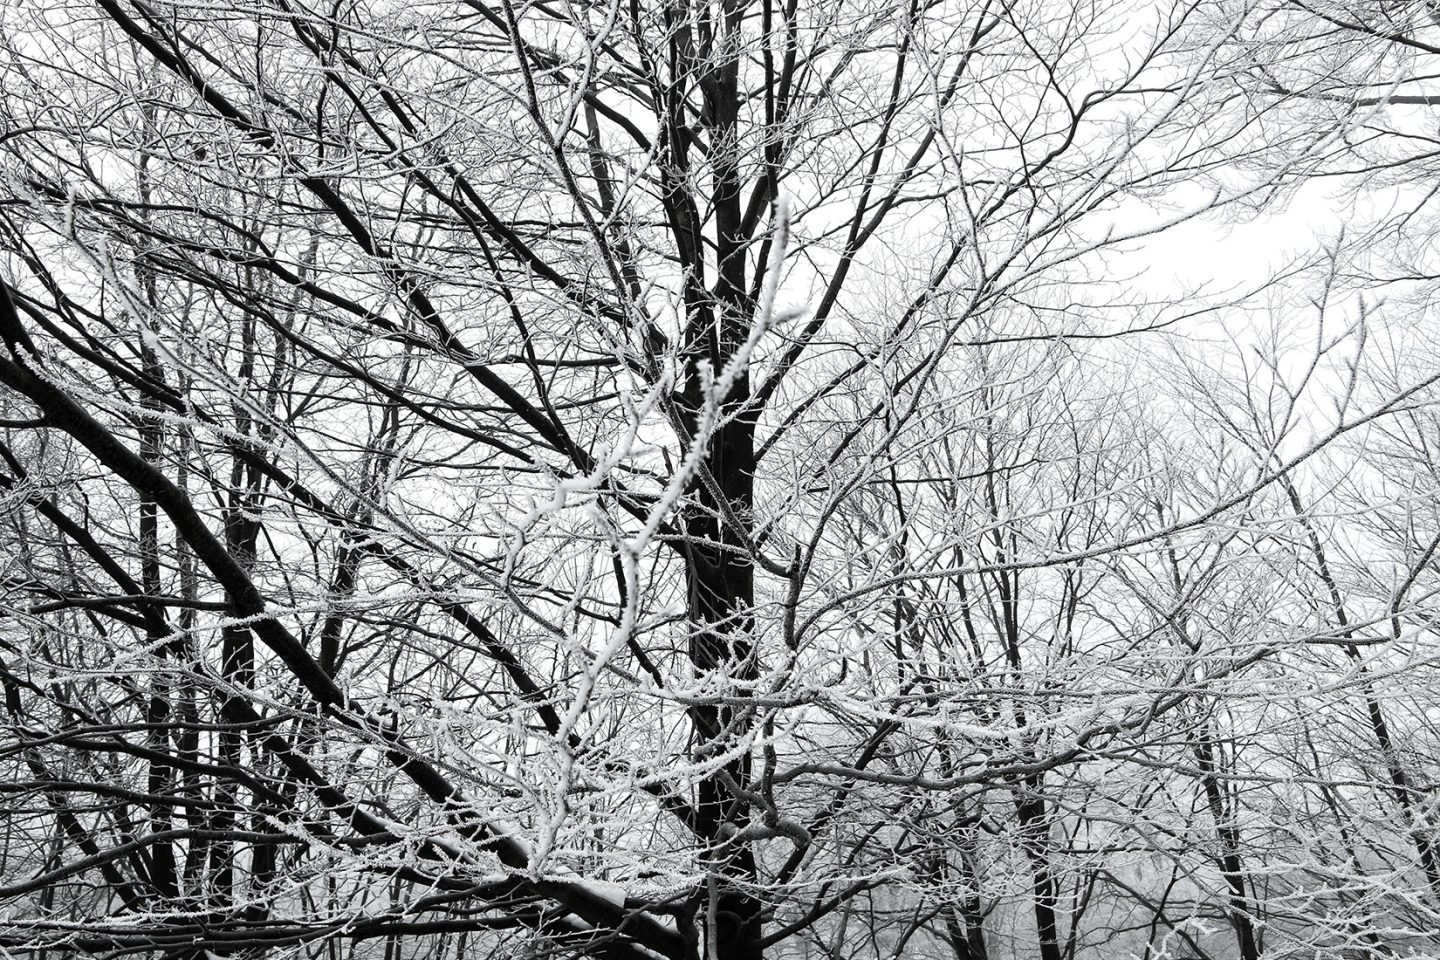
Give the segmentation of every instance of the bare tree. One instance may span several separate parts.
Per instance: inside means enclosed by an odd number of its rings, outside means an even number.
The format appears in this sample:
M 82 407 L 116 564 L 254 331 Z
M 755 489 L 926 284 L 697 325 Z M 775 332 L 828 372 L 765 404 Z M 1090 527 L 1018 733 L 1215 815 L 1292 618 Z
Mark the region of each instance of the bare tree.
M 1114 358 L 1080 346 L 1188 322 L 1215 304 L 1106 289 L 1107 254 L 1203 212 L 1258 204 L 1332 152 L 1351 115 L 1270 128 L 1271 114 L 1315 101 L 1308 89 L 1253 92 L 1251 62 L 1232 50 L 1261 8 L 1202 3 L 980 4 L 560 3 L 326 7 L 103 0 L 6 13 L 3 40 L 4 472 L 6 766 L 3 947 L 188 956 L 325 949 L 334 956 L 532 952 L 739 960 L 812 949 L 899 956 L 940 944 L 957 957 L 1068 959 L 1137 923 L 1187 930 L 1120 862 L 1174 826 L 1146 770 L 1196 770 L 1215 852 L 1190 879 L 1233 927 L 1241 957 L 1259 956 L 1256 887 L 1214 687 L 1244 680 L 1245 657 L 1197 682 L 1190 586 L 1175 542 L 1277 488 L 1294 455 L 1188 504 L 1142 496 L 1147 428 L 1122 382 L 1086 384 Z M 1313 443 L 1317 449 L 1390 412 L 1419 389 L 1408 379 Z M 1161 579 L 1119 574 L 1138 551 Z M 1117 626 L 1142 608 L 1156 622 L 1137 632 Z

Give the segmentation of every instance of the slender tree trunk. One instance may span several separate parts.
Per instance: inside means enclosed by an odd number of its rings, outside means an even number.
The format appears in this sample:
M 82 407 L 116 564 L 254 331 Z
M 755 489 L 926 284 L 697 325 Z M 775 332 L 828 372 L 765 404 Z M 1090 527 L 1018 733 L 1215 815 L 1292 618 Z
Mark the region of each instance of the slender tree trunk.
M 963 836 L 958 854 L 960 878 L 965 889 L 943 913 L 946 935 L 957 960 L 989 960 L 983 926 L 984 913 L 978 891 L 977 875 L 972 855 L 969 848 L 974 827 L 963 827 L 958 830 Z
M 187 684 L 176 692 L 175 701 L 180 724 L 176 736 L 177 755 L 185 764 L 178 785 L 179 794 L 188 802 L 185 808 L 186 825 L 198 834 L 207 826 L 208 816 L 205 808 L 206 792 L 203 778 L 195 771 L 200 761 L 200 707 L 202 696 L 194 684 Z M 195 557 L 184 537 L 177 531 L 174 537 L 174 550 L 177 561 L 181 600 L 188 604 L 180 610 L 177 622 L 182 648 L 191 656 L 193 630 L 196 622 L 196 611 L 192 605 L 198 598 L 198 576 Z M 208 841 L 198 835 L 189 845 L 184 864 L 183 880 L 187 891 L 203 886 L 208 855 Z M 177 434 L 178 464 L 175 482 L 178 488 L 189 493 L 189 436 L 183 428 Z
M 1330 596 L 1336 621 L 1346 642 L 1343 649 L 1363 679 L 1361 691 L 1371 731 L 1384 759 L 1392 795 L 1406 818 L 1410 834 L 1433 897 L 1440 901 L 1440 861 L 1416 811 L 1416 791 L 1395 747 L 1388 722 L 1363 657 L 1357 645 L 1352 642 L 1353 627 L 1339 585 L 1329 565 L 1327 554 L 1293 481 L 1286 475 L 1282 483 L 1295 514 L 1305 532 L 1322 581 Z
M 160 565 L 158 505 L 153 498 L 141 492 L 138 507 L 141 589 L 152 598 L 163 593 Z M 162 670 L 151 677 L 146 713 L 151 748 L 157 757 L 170 753 L 169 723 L 172 713 L 172 690 Z M 164 439 L 164 423 L 158 418 L 159 402 L 149 393 L 142 393 L 139 401 L 144 412 L 139 427 L 139 453 L 151 465 L 160 461 Z M 178 895 L 178 874 L 172 844 L 156 844 L 151 855 L 152 880 L 160 896 L 172 899 Z M 138 194 L 144 210 L 152 200 L 150 141 L 155 140 L 154 105 L 146 105 L 142 112 L 147 138 L 137 165 Z M 157 759 L 150 761 L 146 788 L 152 797 L 162 798 L 172 792 L 174 773 L 169 764 Z M 153 271 L 141 261 L 136 266 L 136 279 L 151 311 L 159 309 L 158 289 Z M 164 383 L 164 370 L 149 343 L 138 344 L 143 374 L 154 383 Z M 162 799 L 150 803 L 148 814 L 151 830 L 159 834 L 172 828 L 172 810 Z M 167 638 L 161 635 L 147 617 L 146 644 L 154 655 L 163 659 L 169 654 Z
M 1059 928 L 1057 917 L 1058 893 L 1056 881 L 1051 867 L 1049 817 L 1043 793 L 1044 777 L 1040 772 L 1025 777 L 1015 788 L 1014 799 L 1021 844 L 1030 863 L 1034 915 L 1037 931 L 1040 960 L 1061 960 Z M 998 605 L 997 625 L 1003 642 L 1012 685 L 1019 686 L 1023 670 L 1020 612 L 1021 585 L 1020 570 L 1003 570 L 1004 564 L 1017 553 L 1016 533 L 1001 526 L 1002 505 L 1009 497 L 995 440 L 996 432 L 992 421 L 985 434 L 986 464 L 985 484 L 988 510 L 996 524 L 991 535 L 995 548 L 996 565 L 1002 568 L 992 576 Z M 1029 726 L 1026 714 L 1018 698 L 1014 710 L 1014 721 L 1017 731 Z M 1027 744 L 1023 753 L 1026 760 L 1034 760 L 1032 745 Z M 987 405 L 992 401 L 986 389 L 981 395 Z
M 247 574 L 253 569 L 261 525 L 257 521 L 259 476 L 237 455 L 233 458 L 223 518 L 224 545 L 227 551 Z M 222 628 L 222 674 L 228 683 L 243 689 L 253 686 L 255 667 L 254 636 L 248 626 L 228 625 Z M 218 909 L 232 909 L 237 895 L 238 868 L 234 844 L 221 840 L 213 845 L 211 851 L 213 893 Z M 222 831 L 236 826 L 240 812 L 252 806 L 241 801 L 238 786 L 227 781 L 220 791 L 217 829 Z M 255 320 L 246 316 L 241 327 L 242 351 L 238 379 L 243 383 L 253 382 L 255 354 Z M 244 765 L 244 733 L 227 725 L 220 734 L 220 754 L 222 763 L 239 768 Z M 242 404 L 232 404 L 238 433 L 247 438 L 253 435 L 255 425 L 249 412 Z
M 1228 888 L 1229 912 L 1230 921 L 1236 933 L 1239 960 L 1259 960 L 1259 947 L 1251 912 L 1251 900 L 1248 894 L 1248 877 L 1240 854 L 1241 838 L 1235 825 L 1227 792 L 1219 779 L 1211 727 L 1208 719 L 1203 725 L 1193 747 L 1202 776 L 1202 785 L 1220 844 L 1220 855 L 1217 862 Z
M 1057 917 L 1058 890 L 1051 868 L 1049 853 L 1049 823 L 1044 801 L 1038 794 L 1041 784 L 1040 777 L 1026 779 L 1025 793 L 1016 796 L 1016 809 L 1022 844 L 1031 864 L 1034 915 L 1038 934 L 1039 960 L 1061 960 L 1060 940 Z

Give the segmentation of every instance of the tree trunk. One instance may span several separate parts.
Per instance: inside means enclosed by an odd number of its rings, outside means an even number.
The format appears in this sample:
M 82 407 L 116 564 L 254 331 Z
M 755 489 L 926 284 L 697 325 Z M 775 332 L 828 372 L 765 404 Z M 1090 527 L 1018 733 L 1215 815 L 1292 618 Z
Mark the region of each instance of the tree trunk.
M 758 676 L 753 640 L 754 564 L 748 544 L 754 497 L 754 417 L 746 415 L 725 420 L 713 434 L 704 466 L 715 486 L 696 478 L 680 520 L 690 542 L 685 561 L 689 607 L 692 625 L 690 657 L 697 674 L 719 673 L 744 682 Z M 755 309 L 746 291 L 747 239 L 744 235 L 736 139 L 739 103 L 737 50 L 731 41 L 740 31 L 743 0 L 724 0 L 719 21 L 698 18 L 701 46 L 711 48 L 710 61 L 701 67 L 702 117 L 708 118 L 715 235 L 715 282 L 713 292 L 703 289 L 703 277 L 693 273 L 687 296 L 686 375 L 681 402 L 690 425 L 697 423 L 705 402 L 701 368 L 705 363 L 717 374 L 747 339 Z M 713 960 L 761 960 L 761 903 L 737 885 L 757 880 L 757 866 L 752 849 L 729 839 L 747 824 L 749 804 L 724 781 L 749 790 L 752 762 L 742 755 L 697 784 L 697 818 L 711 846 L 706 855 L 712 879 L 703 912 L 704 948 Z M 690 709 L 697 735 L 697 759 L 722 750 L 744 735 L 751 721 L 748 710 L 736 704 L 745 694 L 737 691 L 727 698 L 732 702 Z M 750 400 L 750 380 L 742 373 L 725 400 L 724 410 L 732 412 Z M 672 125 L 676 155 L 685 153 L 687 132 Z M 681 56 L 691 52 L 688 33 L 675 42 Z M 695 265 L 700 266 L 704 244 L 695 236 Z
M 1230 812 L 1230 805 L 1218 777 L 1212 734 L 1207 719 L 1194 745 L 1194 750 L 1202 776 L 1202 783 L 1208 806 L 1215 824 L 1221 849 L 1217 862 L 1229 891 L 1229 917 L 1237 938 L 1237 949 L 1240 960 L 1259 960 L 1258 942 L 1250 912 L 1250 900 L 1247 894 L 1247 876 L 1240 855 L 1240 837 Z

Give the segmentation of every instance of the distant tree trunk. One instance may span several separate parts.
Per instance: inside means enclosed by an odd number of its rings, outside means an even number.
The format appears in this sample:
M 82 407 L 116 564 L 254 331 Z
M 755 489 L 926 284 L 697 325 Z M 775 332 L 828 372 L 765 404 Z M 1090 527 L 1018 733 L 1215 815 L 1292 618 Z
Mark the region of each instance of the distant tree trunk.
M 1345 653 L 1363 679 L 1361 691 L 1371 732 L 1384 760 L 1393 798 L 1405 817 L 1432 895 L 1440 902 L 1440 863 L 1430 839 L 1425 832 L 1416 809 L 1416 791 L 1396 749 L 1385 712 L 1359 648 L 1353 641 L 1354 628 L 1338 583 L 1331 569 L 1326 551 L 1293 481 L 1288 476 L 1281 479 L 1282 486 L 1305 534 L 1322 583 L 1329 595 L 1336 624 L 1342 632 Z
M 996 600 L 996 625 L 999 629 L 1012 682 L 1018 686 L 1023 673 L 1021 614 L 1021 574 L 1019 569 L 1004 570 L 1005 560 L 1018 554 L 1017 535 L 1014 528 L 1007 530 L 1000 519 L 1010 511 L 1009 491 L 996 440 L 999 430 L 993 418 L 987 418 L 987 429 L 984 437 L 986 466 L 984 479 L 988 512 L 996 522 L 991 535 L 999 569 L 992 576 Z M 1013 793 L 1021 846 L 1030 862 L 1034 917 L 1036 925 L 1040 960 L 1061 960 L 1060 938 L 1057 917 L 1058 891 L 1050 860 L 1050 820 L 1043 792 L 1044 773 L 1026 775 Z M 1013 719 L 1018 731 L 1028 727 L 1027 715 L 1017 699 Z M 1028 744 L 1022 758 L 1028 762 L 1035 758 Z M 994 401 L 987 388 L 981 395 L 987 405 Z
M 138 526 L 142 593 L 149 597 L 160 597 L 164 591 L 161 577 L 158 504 L 152 496 L 139 492 Z M 146 720 L 150 727 L 149 744 L 157 758 L 170 753 L 171 684 L 162 671 L 151 678 Z M 163 453 L 164 429 L 157 400 L 147 392 L 140 397 L 142 411 L 138 433 L 140 455 L 150 464 L 159 464 Z M 151 855 L 153 880 L 160 895 L 171 899 L 178 895 L 178 877 L 173 845 L 164 843 L 155 846 Z M 154 105 L 147 105 L 142 112 L 148 141 L 142 146 L 137 166 L 138 194 L 143 207 L 152 202 L 150 142 L 154 137 Z M 157 759 L 149 763 L 148 790 L 152 797 L 161 798 L 172 792 L 174 772 L 167 762 Z M 143 341 L 137 345 L 144 376 L 156 384 L 164 384 L 164 370 L 151 346 Z M 146 642 L 155 657 L 166 658 L 174 642 L 157 630 L 155 617 L 147 617 Z M 162 799 L 152 801 L 148 812 L 151 828 L 156 833 L 168 832 L 172 826 L 172 810 Z M 159 309 L 158 289 L 153 271 L 137 265 L 137 281 L 151 311 Z
M 1229 891 L 1229 917 L 1236 934 L 1239 960 L 1259 960 L 1259 945 L 1251 913 L 1251 899 L 1248 893 L 1248 876 L 1241 857 L 1241 838 L 1234 821 L 1231 803 L 1226 789 L 1219 779 L 1211 724 L 1207 718 L 1193 744 L 1208 807 L 1215 824 L 1220 845 L 1220 854 L 1216 860 Z
M 261 526 L 258 520 L 260 475 L 237 454 L 232 459 L 223 520 L 224 547 L 246 574 L 253 570 Z M 249 626 L 229 624 L 222 628 L 222 674 L 227 682 L 244 690 L 253 686 L 255 670 L 254 636 Z M 211 847 L 211 870 L 216 910 L 232 910 L 238 893 L 238 866 L 234 844 L 222 839 Z M 226 779 L 221 787 L 216 818 L 217 833 L 236 828 L 239 813 L 254 806 L 241 801 L 238 784 Z M 256 351 L 254 318 L 247 315 L 241 322 L 241 358 L 238 380 L 243 383 L 253 383 Z M 226 724 L 219 736 L 221 762 L 239 770 L 244 767 L 244 732 Z M 232 406 L 239 435 L 250 438 L 256 427 L 249 411 L 239 402 Z M 260 867 L 266 866 L 262 854 Z
M 984 913 L 978 891 L 978 879 L 970 852 L 962 845 L 958 855 L 960 880 L 964 885 L 963 892 L 943 911 L 947 939 L 951 945 L 957 960 L 989 960 L 983 927 Z
M 1039 941 L 1039 960 L 1062 960 L 1056 908 L 1058 901 L 1057 887 L 1050 863 L 1049 821 L 1044 800 L 1037 794 L 1043 783 L 1040 777 L 1027 778 L 1023 793 L 1017 793 L 1016 808 L 1022 845 L 1031 864 L 1031 876 L 1034 899 L 1033 908 Z

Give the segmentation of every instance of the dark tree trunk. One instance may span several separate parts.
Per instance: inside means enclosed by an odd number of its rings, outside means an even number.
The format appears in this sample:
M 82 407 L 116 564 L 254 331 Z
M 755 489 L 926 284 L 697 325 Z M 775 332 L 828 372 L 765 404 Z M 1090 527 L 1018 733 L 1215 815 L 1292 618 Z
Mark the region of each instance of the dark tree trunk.
M 713 434 L 704 466 L 713 482 L 693 481 L 681 520 L 689 541 L 685 565 L 692 628 L 690 658 L 698 674 L 721 672 L 742 682 L 758 676 L 753 639 L 754 565 L 748 546 L 754 497 L 755 423 L 750 415 L 724 421 Z M 711 149 L 715 238 L 714 287 L 705 291 L 702 276 L 694 276 L 687 296 L 686 379 L 681 400 L 691 426 L 697 423 L 706 401 L 700 371 L 705 363 L 717 374 L 748 339 L 755 308 L 746 291 L 747 239 L 745 235 L 736 144 L 739 102 L 738 63 L 726 46 L 740 28 L 742 0 L 724 0 L 718 22 L 702 15 L 695 23 L 697 37 L 682 39 L 676 53 L 688 56 L 691 41 L 700 45 L 701 90 Z M 698 911 L 705 933 L 700 948 L 723 960 L 761 960 L 761 904 L 738 885 L 757 879 L 756 859 L 749 845 L 736 845 L 728 839 L 748 822 L 748 805 L 725 781 L 749 789 L 751 760 L 740 756 L 697 785 L 697 812 L 703 835 L 709 838 L 708 858 L 713 882 Z M 698 759 L 720 751 L 744 734 L 752 721 L 737 692 L 726 703 L 692 708 Z M 725 399 L 723 410 L 733 412 L 750 400 L 750 378 L 741 374 Z M 696 242 L 697 266 L 704 245 Z M 686 134 L 673 128 L 677 141 Z
M 1202 776 L 1202 783 L 1208 807 L 1215 823 L 1220 844 L 1220 855 L 1216 860 L 1228 888 L 1229 917 L 1236 934 L 1239 960 L 1259 960 L 1259 945 L 1250 912 L 1250 900 L 1247 894 L 1247 876 L 1240 854 L 1240 835 L 1235 825 L 1228 796 L 1219 779 L 1210 724 L 1206 720 L 1194 745 L 1194 750 Z
M 1023 846 L 1031 862 L 1032 884 L 1034 895 L 1034 913 L 1038 934 L 1040 960 L 1061 960 L 1058 925 L 1056 913 L 1058 893 L 1049 858 L 1049 824 L 1044 801 L 1037 795 L 1041 785 L 1039 777 L 1027 779 L 1026 786 L 1027 795 L 1018 796 L 1016 803 L 1017 816 Z

